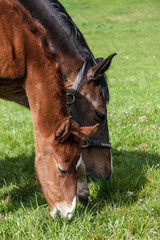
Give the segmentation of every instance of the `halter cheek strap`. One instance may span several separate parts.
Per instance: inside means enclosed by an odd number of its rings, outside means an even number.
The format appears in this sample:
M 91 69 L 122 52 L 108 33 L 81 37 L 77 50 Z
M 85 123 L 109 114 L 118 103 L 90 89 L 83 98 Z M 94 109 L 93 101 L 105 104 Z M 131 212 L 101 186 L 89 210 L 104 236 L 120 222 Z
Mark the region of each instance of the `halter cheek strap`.
M 76 96 L 76 92 L 80 92 L 80 91 L 84 85 L 87 75 L 89 67 L 95 64 L 100 61 L 97 60 L 93 62 L 91 59 L 87 59 L 80 69 L 80 70 L 73 84 L 71 89 L 70 90 L 67 94 L 68 97 L 69 95 L 70 100 L 66 103 L 69 105 L 71 112 L 71 114 L 74 120 L 81 126 L 80 118 L 79 117 L 76 108 L 75 104 Z M 107 142 L 105 142 L 97 140 L 93 140 L 88 138 L 85 142 L 85 144 L 80 146 L 83 149 L 89 147 L 95 147 L 102 148 L 111 149 L 111 143 Z
M 81 124 L 76 108 L 75 104 L 74 104 L 76 97 L 75 98 L 76 92 L 80 92 L 80 91 L 84 85 L 86 77 L 87 77 L 88 70 L 89 68 L 92 64 L 90 59 L 87 59 L 80 69 L 80 70 L 72 86 L 72 87 L 67 95 L 71 100 L 66 103 L 69 105 L 71 112 L 72 115 L 74 119 L 79 125 L 80 127 L 81 125 Z
M 105 142 L 97 140 L 93 140 L 88 138 L 88 140 L 87 138 L 84 145 L 81 145 L 82 150 L 83 149 L 89 147 L 95 147 L 102 148 L 111 149 L 111 143 L 107 142 Z

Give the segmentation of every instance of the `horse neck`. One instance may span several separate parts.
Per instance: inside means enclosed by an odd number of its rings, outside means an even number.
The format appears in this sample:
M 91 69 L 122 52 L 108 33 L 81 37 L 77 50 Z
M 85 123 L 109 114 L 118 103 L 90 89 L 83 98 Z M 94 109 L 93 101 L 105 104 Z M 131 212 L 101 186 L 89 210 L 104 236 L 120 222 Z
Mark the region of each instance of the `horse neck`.
M 19 0 L 30 12 L 35 19 L 39 19 L 42 24 L 48 31 L 51 37 L 52 41 L 52 47 L 60 52 L 63 56 L 62 70 L 68 80 L 73 80 L 77 74 L 80 67 L 84 63 L 86 58 L 93 56 L 83 36 L 70 17 L 67 13 L 63 6 L 56 0 L 50 0 L 50 2 L 47 0 L 41 0 L 37 1 L 29 0 Z

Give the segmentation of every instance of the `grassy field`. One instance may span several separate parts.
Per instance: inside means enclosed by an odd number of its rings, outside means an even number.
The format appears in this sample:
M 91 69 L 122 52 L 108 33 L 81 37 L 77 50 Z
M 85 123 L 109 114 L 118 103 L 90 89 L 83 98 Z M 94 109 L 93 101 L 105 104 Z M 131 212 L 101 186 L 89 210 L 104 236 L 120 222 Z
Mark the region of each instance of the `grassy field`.
M 96 57 L 105 57 L 116 51 L 118 55 L 114 58 L 112 66 L 108 72 L 110 95 L 110 103 L 108 107 L 108 114 L 110 134 L 110 139 L 112 143 L 112 151 L 114 162 L 114 173 L 110 182 L 101 181 L 97 183 L 89 182 L 90 194 L 90 203 L 86 209 L 79 204 L 72 221 L 62 220 L 58 215 L 54 221 L 50 218 L 49 209 L 46 203 L 37 180 L 34 168 L 34 142 L 31 115 L 29 111 L 15 104 L 0 100 L 0 239 L 6 240 L 21 239 L 56 240 L 73 239 L 80 240 L 87 239 L 104 240 L 115 239 L 156 240 L 160 239 L 160 135 L 160 12 L 160 1 L 154 0 L 111 0 L 60 0 L 85 36 L 90 47 Z

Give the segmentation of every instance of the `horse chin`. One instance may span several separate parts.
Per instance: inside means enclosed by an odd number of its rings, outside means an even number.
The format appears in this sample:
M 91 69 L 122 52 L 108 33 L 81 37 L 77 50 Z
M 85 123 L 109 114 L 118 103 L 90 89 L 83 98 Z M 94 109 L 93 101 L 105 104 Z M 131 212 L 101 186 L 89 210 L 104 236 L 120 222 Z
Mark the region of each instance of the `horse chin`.
M 103 179 L 107 180 L 108 181 L 109 181 L 111 177 L 109 176 L 104 176 L 103 174 L 99 174 L 98 176 L 98 174 L 88 173 L 87 176 L 88 183 L 90 179 L 94 182 L 97 182 Z
M 111 170 L 108 174 L 107 171 L 104 173 L 98 169 L 98 172 L 96 169 L 96 171 L 92 169 L 87 169 L 86 173 L 87 177 L 87 181 L 89 181 L 89 179 L 90 179 L 95 182 L 99 181 L 103 179 L 107 180 L 108 181 L 110 180 L 112 176 L 113 169 L 112 154 L 111 157 Z
M 68 204 L 65 202 L 58 203 L 54 209 L 50 212 L 51 217 L 54 219 L 57 212 L 59 211 L 62 218 L 67 218 L 65 219 L 71 220 L 74 214 L 76 207 L 76 196 L 75 196 L 72 202 L 72 204 Z
M 108 180 L 110 180 L 112 176 L 113 169 L 113 165 L 112 156 L 110 152 L 110 156 L 106 158 L 102 158 L 100 159 L 104 161 L 96 161 L 96 158 L 92 159 L 92 162 L 87 161 L 85 162 L 86 166 L 86 173 L 87 179 L 89 182 L 89 178 L 90 179 L 95 182 L 103 179 Z

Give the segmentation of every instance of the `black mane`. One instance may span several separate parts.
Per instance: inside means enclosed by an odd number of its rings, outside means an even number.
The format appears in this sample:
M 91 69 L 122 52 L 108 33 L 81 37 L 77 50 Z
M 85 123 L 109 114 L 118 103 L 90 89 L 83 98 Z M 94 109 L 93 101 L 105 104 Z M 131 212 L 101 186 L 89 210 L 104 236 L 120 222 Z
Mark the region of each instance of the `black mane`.
M 57 49 L 58 50 L 60 50 L 67 55 L 78 56 L 85 61 L 86 58 L 93 58 L 93 55 L 90 50 L 82 34 L 76 26 L 60 2 L 56 0 L 19 0 L 19 2 L 23 4 L 25 8 L 27 8 L 33 17 L 39 20 L 43 26 L 47 29 L 51 37 L 53 43 L 53 47 Z
M 49 1 L 51 5 L 54 10 L 54 13 L 57 19 L 61 29 L 64 31 L 67 37 L 74 45 L 80 55 L 86 60 L 87 58 L 92 59 L 94 65 L 95 64 L 99 61 L 95 60 L 95 59 L 83 35 L 75 24 L 72 19 L 68 14 L 65 9 L 62 5 L 58 0 L 49 0 Z M 100 80 L 100 87 L 104 101 L 107 102 L 109 102 L 109 90 L 106 81 L 105 77 L 102 77 Z
M 83 58 L 86 60 L 86 58 L 93 58 L 93 55 L 89 48 L 87 43 L 86 43 L 85 39 L 80 31 L 75 24 L 72 19 L 68 14 L 65 9 L 62 5 L 58 0 L 49 0 L 51 5 L 53 9 L 59 25 L 63 32 L 64 31 L 65 33 L 67 38 L 73 43 L 75 47 Z

